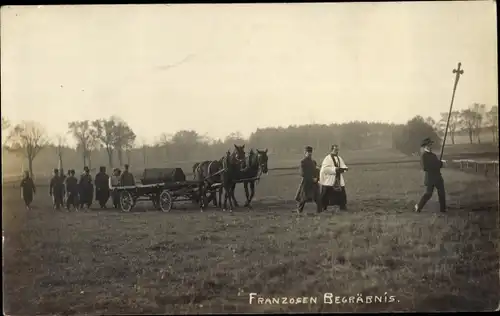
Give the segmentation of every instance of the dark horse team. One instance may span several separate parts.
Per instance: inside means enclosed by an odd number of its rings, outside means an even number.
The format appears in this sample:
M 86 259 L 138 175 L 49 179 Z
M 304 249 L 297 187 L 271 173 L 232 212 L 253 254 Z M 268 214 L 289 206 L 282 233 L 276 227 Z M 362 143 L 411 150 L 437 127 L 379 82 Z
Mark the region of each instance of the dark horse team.
M 234 149 L 231 154 L 228 150 L 225 155 L 218 160 L 204 161 L 194 164 L 193 169 L 193 176 L 196 181 L 205 181 L 208 187 L 217 188 L 211 191 L 206 203 L 210 203 L 212 200 L 214 206 L 230 211 L 239 206 L 234 194 L 237 183 L 243 183 L 246 196 L 245 207 L 251 207 L 251 202 L 255 194 L 255 184 L 259 179 L 261 174 L 267 174 L 268 170 L 268 161 L 267 150 L 251 150 L 246 158 L 245 145 L 239 146 L 234 144 Z M 205 192 L 200 192 L 200 196 L 205 196 Z M 224 192 L 224 202 L 222 202 L 222 196 Z

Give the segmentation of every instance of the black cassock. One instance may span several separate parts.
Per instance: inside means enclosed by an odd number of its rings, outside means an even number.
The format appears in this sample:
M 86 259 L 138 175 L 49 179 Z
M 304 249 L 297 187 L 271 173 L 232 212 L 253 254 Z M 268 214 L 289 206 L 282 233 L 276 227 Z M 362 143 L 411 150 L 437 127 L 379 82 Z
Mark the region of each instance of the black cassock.
M 318 197 L 319 191 L 319 186 L 317 180 L 319 177 L 319 171 L 317 167 L 317 163 L 309 157 L 305 157 L 301 162 L 301 166 L 300 170 L 302 179 L 296 194 L 295 199 L 298 203 L 307 202 L 316 202 Z M 313 179 L 316 178 L 316 181 Z
M 83 207 L 83 205 L 87 205 L 87 207 L 90 207 L 92 203 L 93 199 L 93 189 L 92 176 L 89 174 L 82 174 L 80 178 L 79 184 L 80 194 L 80 206 Z
M 95 179 L 96 195 L 96 199 L 99 203 L 101 207 L 104 207 L 108 200 L 110 196 L 109 181 L 109 177 L 106 173 L 102 172 L 100 172 L 96 175 Z

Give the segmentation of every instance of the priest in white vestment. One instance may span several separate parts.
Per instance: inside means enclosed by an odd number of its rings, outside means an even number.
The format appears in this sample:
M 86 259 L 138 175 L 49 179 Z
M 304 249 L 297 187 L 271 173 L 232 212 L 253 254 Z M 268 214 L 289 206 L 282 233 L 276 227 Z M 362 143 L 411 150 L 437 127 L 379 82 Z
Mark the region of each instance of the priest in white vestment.
M 321 186 L 321 193 L 320 197 L 322 210 L 325 211 L 329 205 L 338 205 L 341 210 L 346 210 L 347 199 L 346 194 L 343 173 L 348 171 L 348 168 L 342 158 L 338 155 L 339 151 L 339 145 L 332 145 L 331 149 L 331 153 L 324 158 L 321 166 L 319 182 Z

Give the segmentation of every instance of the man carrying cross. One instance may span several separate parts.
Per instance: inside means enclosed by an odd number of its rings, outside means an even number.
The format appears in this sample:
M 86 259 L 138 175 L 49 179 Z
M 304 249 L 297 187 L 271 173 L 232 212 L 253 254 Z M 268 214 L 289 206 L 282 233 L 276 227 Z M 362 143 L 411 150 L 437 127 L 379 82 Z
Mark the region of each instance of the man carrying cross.
M 421 156 L 421 165 L 425 174 L 424 179 L 424 184 L 426 188 L 425 192 L 422 196 L 418 204 L 414 205 L 414 211 L 419 213 L 432 196 L 435 187 L 437 190 L 441 212 L 446 212 L 446 203 L 444 181 L 441 173 L 441 169 L 444 165 L 444 162 L 437 157 L 437 155 L 432 152 L 432 146 L 434 142 L 429 138 L 427 138 L 422 141 L 421 146 L 423 148 L 423 152 Z

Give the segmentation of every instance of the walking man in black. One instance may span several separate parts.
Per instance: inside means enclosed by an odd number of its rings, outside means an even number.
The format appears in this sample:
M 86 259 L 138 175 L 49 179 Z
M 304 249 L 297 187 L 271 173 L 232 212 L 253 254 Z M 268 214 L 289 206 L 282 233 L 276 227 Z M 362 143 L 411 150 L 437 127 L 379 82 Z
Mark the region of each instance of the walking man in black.
M 49 189 L 49 194 L 53 199 L 53 204 L 55 209 L 58 211 L 63 204 L 64 192 L 65 189 L 63 179 L 59 174 L 59 169 L 54 169 L 54 175 L 51 180 L 50 182 Z
M 75 170 L 71 169 L 68 172 L 68 176 L 65 181 L 66 185 L 67 196 L 66 203 L 66 207 L 69 211 L 72 205 L 76 212 L 77 210 L 78 212 L 78 193 L 79 189 L 78 184 L 78 180 L 75 176 Z
M 316 161 L 312 159 L 313 148 L 308 145 L 305 149 L 305 158 L 301 162 L 300 171 L 302 179 L 296 195 L 295 199 L 298 203 L 297 213 L 302 213 L 305 205 L 308 202 L 314 201 L 317 206 L 317 210 L 318 214 L 321 210 L 320 208 L 319 193 L 319 186 L 318 184 L 319 172 Z
M 33 200 L 33 197 L 36 192 L 36 190 L 33 179 L 30 176 L 30 175 L 29 171 L 25 171 L 25 174 L 20 186 L 21 186 L 21 189 L 22 197 L 25 203 L 26 209 L 29 210 L 31 209 L 31 204 Z
M 101 165 L 99 173 L 95 176 L 96 201 L 97 200 L 98 201 L 101 208 L 106 208 L 106 204 L 108 200 L 110 195 L 109 182 L 109 177 L 106 173 L 106 167 L 102 166 Z
M 424 184 L 426 188 L 425 192 L 422 196 L 418 204 L 414 206 L 414 212 L 420 212 L 425 205 L 432 196 L 435 187 L 437 190 L 441 212 L 446 212 L 446 201 L 444 183 L 444 181 L 440 171 L 443 166 L 443 162 L 432 152 L 432 146 L 434 142 L 429 138 L 423 140 L 421 145 L 423 152 L 421 155 L 421 165 L 425 173 Z

